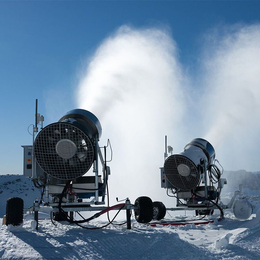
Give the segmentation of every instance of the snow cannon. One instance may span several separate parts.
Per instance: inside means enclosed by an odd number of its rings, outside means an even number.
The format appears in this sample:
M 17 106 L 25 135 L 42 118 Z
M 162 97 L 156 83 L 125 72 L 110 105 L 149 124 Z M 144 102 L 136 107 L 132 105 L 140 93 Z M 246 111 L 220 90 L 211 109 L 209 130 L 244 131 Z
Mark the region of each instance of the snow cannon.
M 215 151 L 212 145 L 207 141 L 201 138 L 196 138 L 189 143 L 185 146 L 184 151 L 179 154 L 172 155 L 168 157 L 165 161 L 164 166 L 164 171 L 168 188 L 169 187 L 172 187 L 178 190 L 182 190 L 183 191 L 195 189 L 198 187 L 201 181 L 203 174 L 214 161 L 215 157 Z
M 112 161 L 112 148 L 109 139 L 106 145 L 100 147 L 99 142 L 102 132 L 101 124 L 96 116 L 87 110 L 79 109 L 75 109 L 68 112 L 56 122 L 43 127 L 44 117 L 38 113 L 38 100 L 36 100 L 35 123 L 33 126 L 33 144 L 21 146 L 24 148 L 24 176 L 31 178 L 36 188 L 41 189 L 41 195 L 40 199 L 36 199 L 33 204 L 28 210 L 33 211 L 36 225 L 36 229 L 38 229 L 38 212 L 48 212 L 53 220 L 60 221 L 64 220 L 78 225 L 84 228 L 89 228 L 81 224 L 84 224 L 112 210 L 117 210 L 118 212 L 115 216 L 122 210 L 126 210 L 126 220 L 127 228 L 131 230 L 131 210 L 135 210 L 138 221 L 149 221 L 152 216 L 152 204 L 146 204 L 151 201 L 146 197 L 138 199 L 136 205 L 132 205 L 127 197 L 124 203 L 120 203 L 112 206 L 105 206 L 105 197 L 109 196 L 108 183 L 108 179 L 111 173 L 108 163 Z M 93 211 L 98 212 L 86 219 L 80 212 L 82 211 Z M 19 208 L 14 204 L 10 204 L 12 218 L 19 213 L 13 208 Z M 108 215 L 109 224 L 112 224 L 112 222 Z M 38 133 L 38 125 L 41 125 L 40 131 Z
M 223 187 L 226 183 L 226 179 L 222 178 L 223 168 L 215 158 L 215 151 L 212 145 L 206 140 L 201 138 L 197 138 L 188 143 L 184 148 L 184 151 L 178 154 L 172 154 L 168 155 L 167 151 L 172 153 L 172 147 L 167 147 L 167 137 L 165 137 L 165 151 L 164 156 L 165 158 L 164 165 L 161 169 L 161 187 L 167 189 L 167 196 L 174 197 L 177 199 L 177 207 L 181 207 L 184 209 L 195 209 L 197 215 L 207 215 L 212 214 L 214 208 L 220 209 L 218 203 L 221 191 Z
M 34 153 L 37 163 L 45 173 L 57 179 L 65 180 L 69 180 L 77 178 L 87 173 L 92 165 L 97 154 L 97 143 L 101 135 L 102 131 L 100 123 L 96 116 L 90 112 L 82 109 L 76 109 L 70 111 L 57 122 L 49 125 L 42 129 L 36 137 L 34 144 Z
M 92 113 L 86 110 L 80 109 L 75 109 L 68 112 L 57 121 L 44 127 L 43 126 L 44 117 L 37 112 L 38 108 L 38 104 L 36 99 L 35 124 L 33 128 L 33 145 L 22 146 L 24 149 L 24 176 L 31 178 L 37 188 L 42 188 L 46 198 L 46 203 L 57 202 L 61 199 L 68 202 L 75 203 L 80 202 L 84 199 L 88 199 L 91 201 L 86 205 L 95 204 L 105 204 L 106 187 L 110 170 L 106 160 L 107 148 L 111 147 L 109 141 L 107 146 L 100 147 L 99 142 L 102 132 L 101 124 L 96 116 Z M 42 125 L 38 133 L 38 125 Z M 92 167 L 93 171 L 89 171 Z

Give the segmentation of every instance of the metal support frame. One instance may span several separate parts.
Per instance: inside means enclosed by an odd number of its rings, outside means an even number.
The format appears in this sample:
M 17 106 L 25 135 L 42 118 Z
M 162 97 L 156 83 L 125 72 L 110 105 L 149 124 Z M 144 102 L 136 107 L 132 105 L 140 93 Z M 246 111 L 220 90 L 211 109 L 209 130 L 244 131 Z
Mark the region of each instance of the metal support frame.
M 108 207 L 106 206 L 91 206 L 89 205 L 91 204 L 82 202 L 83 203 L 61 203 L 61 206 L 64 212 L 69 212 L 70 216 L 73 216 L 73 213 L 79 211 L 102 211 L 108 209 Z M 51 203 L 47 206 L 42 206 L 38 204 L 40 203 L 36 200 L 33 205 L 34 219 L 36 222 L 36 228 L 38 231 L 39 223 L 39 212 L 43 212 L 53 214 L 51 213 L 59 212 L 59 207 L 58 203 Z M 126 210 L 126 219 L 127 229 L 131 229 L 131 211 L 137 208 L 135 206 L 131 204 L 130 200 L 127 198 L 125 202 L 125 207 L 121 210 Z M 116 210 L 119 208 L 113 208 L 115 209 L 110 209 L 112 210 Z
M 95 174 L 95 190 L 96 188 L 95 195 L 95 200 L 97 204 L 99 202 L 99 198 L 98 194 L 99 196 L 98 183 L 98 170 L 99 172 L 98 167 L 98 141 L 96 137 L 94 142 L 95 150 L 95 157 L 96 159 L 93 164 L 93 171 Z
M 197 206 L 201 204 L 192 204 L 192 205 L 179 207 L 170 208 L 166 208 L 166 210 L 173 211 L 177 211 L 194 210 L 203 210 L 216 209 L 220 209 L 215 205 L 204 206 L 202 203 L 203 206 Z M 230 201 L 227 205 L 222 204 L 222 203 L 219 205 L 223 210 L 228 209 L 232 209 L 233 206 L 236 198 L 237 196 L 242 194 L 242 191 L 240 190 L 236 190 L 238 191 L 235 191 Z

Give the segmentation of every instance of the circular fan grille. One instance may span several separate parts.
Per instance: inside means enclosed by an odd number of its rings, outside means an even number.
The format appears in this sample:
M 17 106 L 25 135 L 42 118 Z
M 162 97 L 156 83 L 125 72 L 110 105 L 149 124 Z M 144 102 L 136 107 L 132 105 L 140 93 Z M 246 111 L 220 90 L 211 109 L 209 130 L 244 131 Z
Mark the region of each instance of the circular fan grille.
M 51 124 L 41 130 L 37 136 L 34 143 L 34 153 L 37 161 L 43 171 L 58 179 L 67 180 L 77 178 L 85 174 L 91 168 L 94 158 L 94 148 L 88 136 L 78 128 L 68 123 L 59 122 Z
M 166 160 L 164 164 L 164 171 L 168 182 L 174 187 L 181 190 L 190 190 L 197 187 L 200 181 L 200 175 L 196 166 L 193 162 L 186 157 L 181 155 L 170 155 Z M 188 170 L 189 168 L 188 174 L 184 174 L 179 172 L 178 169 L 183 168 L 184 165 Z

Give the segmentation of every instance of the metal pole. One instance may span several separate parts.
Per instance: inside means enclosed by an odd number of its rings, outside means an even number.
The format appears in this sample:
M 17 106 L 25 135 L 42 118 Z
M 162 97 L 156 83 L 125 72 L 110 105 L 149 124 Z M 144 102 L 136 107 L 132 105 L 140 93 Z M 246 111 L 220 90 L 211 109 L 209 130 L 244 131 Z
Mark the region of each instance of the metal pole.
M 36 179 L 37 178 L 36 169 L 36 161 L 34 155 L 34 145 L 35 133 L 39 132 L 38 131 L 37 124 L 38 124 L 37 120 L 38 108 L 38 101 L 36 98 L 35 111 L 35 124 L 33 128 L 33 137 L 32 154 L 32 179 Z
M 164 155 L 164 159 L 165 161 L 168 155 L 167 152 L 167 137 L 165 134 L 165 150 Z
M 36 99 L 36 106 L 35 119 L 35 131 L 38 132 L 37 126 L 38 124 L 38 99 Z
M 36 230 L 38 230 L 38 208 L 39 204 L 37 200 L 34 202 L 34 219 L 36 222 Z M 36 209 L 37 206 L 37 211 Z
M 97 204 L 99 201 L 99 197 L 98 182 L 99 182 L 98 175 L 98 140 L 96 136 L 95 141 L 95 154 L 96 160 L 94 162 L 94 166 L 93 164 L 95 175 L 95 198 Z
M 127 229 L 131 229 L 131 204 L 129 199 L 127 197 L 126 202 L 126 213 L 127 225 Z

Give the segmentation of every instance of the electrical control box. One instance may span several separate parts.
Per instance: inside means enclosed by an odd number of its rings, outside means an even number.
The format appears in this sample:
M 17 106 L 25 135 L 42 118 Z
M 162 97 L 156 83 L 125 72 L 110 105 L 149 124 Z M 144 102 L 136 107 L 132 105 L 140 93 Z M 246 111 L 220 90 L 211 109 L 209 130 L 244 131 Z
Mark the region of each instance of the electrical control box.
M 164 170 L 164 167 L 160 167 L 161 179 L 161 188 L 174 188 L 171 183 L 170 184 L 166 177 Z
M 24 159 L 23 164 L 23 174 L 24 176 L 29 178 L 38 177 L 44 174 L 43 170 L 42 170 L 37 162 L 36 163 L 36 169 L 35 176 L 33 176 L 33 146 L 31 145 L 25 145 L 23 146 L 22 146 L 24 150 L 24 154 L 23 155 Z
M 23 159 L 24 157 L 23 168 L 23 175 L 26 177 L 32 177 L 32 152 L 33 154 L 32 149 L 32 145 L 26 145 L 22 146 L 24 150 L 24 154 Z

